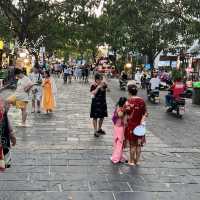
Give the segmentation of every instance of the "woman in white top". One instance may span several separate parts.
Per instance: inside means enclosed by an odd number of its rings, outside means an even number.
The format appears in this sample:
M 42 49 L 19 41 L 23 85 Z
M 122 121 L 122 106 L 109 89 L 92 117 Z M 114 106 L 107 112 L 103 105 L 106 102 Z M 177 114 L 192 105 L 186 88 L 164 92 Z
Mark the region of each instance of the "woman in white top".
M 16 108 L 21 109 L 22 113 L 22 121 L 21 125 L 25 127 L 26 126 L 27 112 L 27 105 L 29 101 L 29 93 L 31 89 L 34 85 L 34 84 L 28 77 L 24 75 L 22 70 L 18 69 L 15 69 L 15 73 L 16 77 L 18 80 L 17 84 L 17 88 L 14 95 L 8 98 L 8 103 L 16 105 Z
M 41 83 L 42 85 L 42 76 L 39 71 L 39 68 L 35 66 L 33 69 L 33 71 L 29 76 L 30 80 L 34 83 L 34 85 L 32 89 L 32 113 L 35 113 L 35 106 L 37 103 L 37 111 L 38 113 L 42 112 L 40 110 L 41 99 L 42 95 Z

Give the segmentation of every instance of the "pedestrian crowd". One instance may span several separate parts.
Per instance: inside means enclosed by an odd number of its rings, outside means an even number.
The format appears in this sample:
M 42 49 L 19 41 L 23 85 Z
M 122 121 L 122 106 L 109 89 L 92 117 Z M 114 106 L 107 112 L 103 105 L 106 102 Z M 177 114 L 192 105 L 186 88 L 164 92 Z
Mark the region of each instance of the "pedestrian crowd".
M 62 75 L 65 83 L 71 84 L 72 80 L 77 80 L 83 83 L 88 83 L 91 70 L 89 66 L 68 66 L 64 63 L 59 75 L 56 70 L 41 69 L 37 64 L 27 77 L 21 69 L 16 69 L 15 72 L 16 78 L 18 79 L 15 93 L 9 97 L 6 101 L 0 100 L 0 145 L 0 170 L 10 166 L 11 161 L 10 152 L 11 146 L 16 144 L 16 138 L 10 122 L 8 118 L 8 113 L 10 106 L 15 106 L 16 108 L 21 110 L 21 117 L 22 121 L 19 126 L 26 127 L 27 125 L 27 109 L 28 103 L 31 99 L 32 105 L 32 113 L 41 113 L 42 109 L 46 114 L 52 113 L 56 106 L 56 98 L 57 90 L 55 81 L 51 74 L 54 73 L 60 77 Z M 128 98 L 121 97 L 117 103 L 112 118 L 114 128 L 113 147 L 113 152 L 110 160 L 114 163 L 125 162 L 132 166 L 139 164 L 139 161 L 142 147 L 145 143 L 145 133 L 141 133 L 142 127 L 144 130 L 147 113 L 146 106 L 143 99 L 137 96 L 138 87 L 135 81 L 128 84 Z M 90 117 L 93 119 L 94 135 L 97 138 L 107 133 L 102 128 L 105 117 L 108 117 L 106 94 L 109 89 L 105 78 L 101 74 L 97 73 L 94 76 L 94 81 L 91 85 L 90 89 L 91 95 L 91 106 Z M 129 160 L 124 154 L 124 149 L 129 147 L 130 153 Z M 139 135 L 135 133 L 139 130 Z
M 64 83 L 68 83 L 71 84 L 72 82 L 72 80 L 78 81 L 81 83 L 89 83 L 89 78 L 90 74 L 93 74 L 93 68 L 92 66 L 88 64 L 80 65 L 74 65 L 66 63 L 61 63 L 63 64 L 57 63 L 52 65 L 51 70 L 52 74 L 56 74 L 58 78 L 63 77 Z
M 120 97 L 119 101 L 117 102 L 116 107 L 112 119 L 114 127 L 113 148 L 113 153 L 110 160 L 114 163 L 126 162 L 131 166 L 138 165 L 140 160 L 141 150 L 146 141 L 145 136 L 145 123 L 147 115 L 147 111 L 146 106 L 144 101 L 141 97 L 137 96 L 138 91 L 138 87 L 136 81 L 128 83 L 128 100 L 124 97 Z M 106 93 L 108 86 L 102 75 L 96 73 L 94 82 L 91 86 L 90 90 L 92 98 L 90 117 L 93 119 L 94 135 L 96 137 L 106 134 L 102 127 L 104 118 L 108 116 L 107 110 Z M 128 147 L 129 145 L 130 155 L 128 160 L 124 154 L 124 149 Z

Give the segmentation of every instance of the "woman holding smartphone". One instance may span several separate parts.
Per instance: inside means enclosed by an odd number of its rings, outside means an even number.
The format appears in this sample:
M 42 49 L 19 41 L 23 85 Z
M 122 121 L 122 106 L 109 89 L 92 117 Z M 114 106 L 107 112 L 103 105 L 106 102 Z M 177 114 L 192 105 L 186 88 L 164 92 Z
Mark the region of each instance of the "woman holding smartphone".
M 103 79 L 102 75 L 98 74 L 96 74 L 95 77 L 95 81 L 92 85 L 90 89 L 90 90 L 92 97 L 91 109 L 90 116 L 93 120 L 94 134 L 95 137 L 100 137 L 98 136 L 102 135 L 106 134 L 102 127 L 104 119 L 104 118 L 108 116 L 107 109 L 106 95 L 107 85 L 103 80 Z

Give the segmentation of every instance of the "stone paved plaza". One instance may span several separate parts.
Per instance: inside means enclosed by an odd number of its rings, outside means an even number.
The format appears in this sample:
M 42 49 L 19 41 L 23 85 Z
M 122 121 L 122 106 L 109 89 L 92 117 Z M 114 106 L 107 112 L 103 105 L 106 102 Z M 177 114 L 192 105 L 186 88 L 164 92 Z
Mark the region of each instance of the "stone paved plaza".
M 177 119 L 173 116 L 168 116 L 164 111 L 163 103 L 157 106 L 151 105 L 148 106 L 150 114 L 148 121 L 147 143 L 143 151 L 141 166 L 135 167 L 130 167 L 124 164 L 113 165 L 109 160 L 112 150 L 112 129 L 111 116 L 116 99 L 125 94 L 119 91 L 117 82 L 113 79 L 110 83 L 111 90 L 108 94 L 109 118 L 105 120 L 104 129 L 108 134 L 99 138 L 94 138 L 91 120 L 89 119 L 90 101 L 89 85 L 85 85 L 73 82 L 73 85 L 63 85 L 61 80 L 57 80 L 58 91 L 56 111 L 52 115 L 40 114 L 29 114 L 28 121 L 30 127 L 26 128 L 17 127 L 20 117 L 18 110 L 10 109 L 10 116 L 16 129 L 17 139 L 17 145 L 13 150 L 13 164 L 11 168 L 0 174 L 0 200 L 101 200 L 200 200 L 200 125 L 199 121 L 200 115 L 200 107 L 192 107 L 189 100 L 187 112 L 183 120 Z M 0 94 L 5 97 L 12 91 L 6 90 Z

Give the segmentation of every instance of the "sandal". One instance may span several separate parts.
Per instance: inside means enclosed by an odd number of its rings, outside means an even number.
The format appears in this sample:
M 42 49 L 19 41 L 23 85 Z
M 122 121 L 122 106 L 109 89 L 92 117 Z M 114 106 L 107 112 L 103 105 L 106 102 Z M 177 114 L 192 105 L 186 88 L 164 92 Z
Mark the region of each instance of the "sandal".
M 98 131 L 99 134 L 103 135 L 107 134 L 106 133 L 104 130 L 100 129 Z
M 131 166 L 135 166 L 135 165 L 134 161 L 133 163 L 129 161 L 128 160 L 128 165 Z
M 94 137 L 98 138 L 96 137 L 99 137 L 99 133 L 96 131 L 95 130 Z
M 139 161 L 134 163 L 136 164 L 134 165 L 139 166 L 141 163 Z

